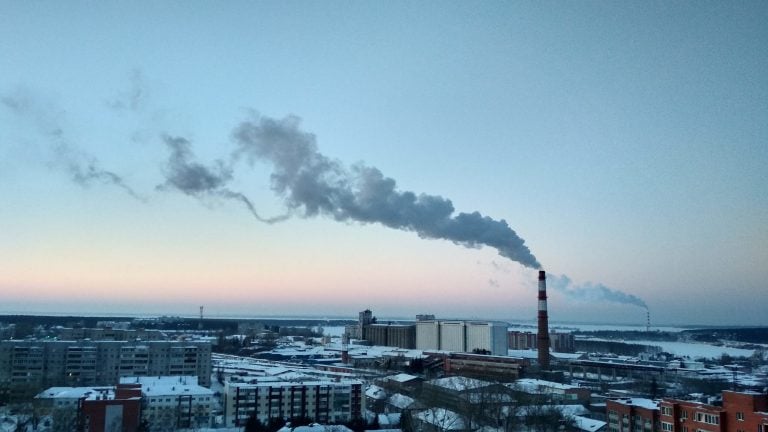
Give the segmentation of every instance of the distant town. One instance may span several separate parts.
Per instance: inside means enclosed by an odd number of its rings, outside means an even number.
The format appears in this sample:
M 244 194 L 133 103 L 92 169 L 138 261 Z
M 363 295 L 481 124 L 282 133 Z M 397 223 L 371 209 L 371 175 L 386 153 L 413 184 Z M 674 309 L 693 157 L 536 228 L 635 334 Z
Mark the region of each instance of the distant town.
M 360 311 L 356 320 L 262 319 L 220 319 L 200 318 L 160 317 L 155 318 L 0 316 L 0 431 L 220 431 L 369 431 L 694 432 L 768 432 L 768 328 L 713 328 L 666 331 L 650 329 L 626 331 L 549 328 L 544 301 L 536 327 L 495 321 L 441 319 L 431 314 L 418 315 L 411 321 L 381 321 L 369 310 Z

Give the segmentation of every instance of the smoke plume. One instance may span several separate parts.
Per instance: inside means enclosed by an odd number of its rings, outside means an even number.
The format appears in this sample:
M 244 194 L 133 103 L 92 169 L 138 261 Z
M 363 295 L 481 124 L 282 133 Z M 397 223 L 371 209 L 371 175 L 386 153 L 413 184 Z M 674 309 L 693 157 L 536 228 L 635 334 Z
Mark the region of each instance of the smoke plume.
M 315 136 L 299 129 L 299 117 L 290 116 L 280 120 L 256 116 L 237 126 L 232 134 L 237 146 L 235 159 L 244 158 L 252 165 L 257 161 L 271 162 L 273 166 L 271 180 L 274 191 L 284 198 L 287 206 L 305 217 L 324 215 L 339 221 L 355 221 L 363 223 L 379 223 L 390 228 L 416 232 L 421 238 L 444 239 L 468 247 L 490 246 L 496 249 L 499 254 L 528 267 L 539 269 L 540 265 L 524 242 L 504 220 L 496 220 L 477 212 L 456 214 L 451 200 L 437 196 L 398 190 L 395 180 L 385 176 L 376 168 L 358 164 L 348 168 L 318 152 Z
M 274 223 L 284 220 L 289 216 L 279 216 L 271 218 L 264 218 L 259 215 L 251 201 L 244 194 L 230 190 L 226 187 L 233 177 L 231 168 L 218 159 L 212 167 L 208 167 L 193 161 L 194 157 L 191 148 L 191 143 L 183 137 L 164 136 L 163 140 L 171 151 L 165 173 L 166 180 L 164 184 L 157 186 L 159 190 L 175 189 L 187 195 L 201 199 L 207 197 L 217 197 L 237 201 L 243 204 L 257 220 L 267 223 Z
M 647 309 L 647 305 L 643 300 L 636 296 L 614 289 L 609 288 L 604 285 L 600 284 L 587 283 L 579 285 L 574 284 L 571 279 L 564 275 L 557 276 L 551 274 L 547 274 L 547 285 L 564 294 L 570 298 L 582 301 L 605 301 L 641 307 Z
M 125 90 L 106 102 L 107 106 L 118 111 L 128 110 L 133 111 L 139 111 L 146 103 L 147 96 L 145 88 L 146 86 L 144 76 L 140 69 L 133 69 L 130 74 L 130 85 L 129 89 Z
M 118 187 L 137 200 L 144 201 L 146 200 L 138 194 L 117 174 L 101 167 L 96 158 L 83 152 L 66 139 L 61 123 L 62 112 L 56 112 L 39 102 L 39 97 L 22 88 L 18 88 L 14 93 L 0 96 L 0 103 L 16 115 L 32 122 L 43 137 L 52 151 L 54 159 L 50 165 L 64 170 L 76 184 L 86 187 L 96 182 Z

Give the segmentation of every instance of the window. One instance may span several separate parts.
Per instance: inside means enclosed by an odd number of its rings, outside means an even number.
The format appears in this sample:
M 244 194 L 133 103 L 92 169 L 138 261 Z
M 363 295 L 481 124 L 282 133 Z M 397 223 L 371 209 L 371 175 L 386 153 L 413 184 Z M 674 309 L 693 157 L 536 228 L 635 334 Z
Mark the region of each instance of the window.
M 666 422 L 662 422 L 661 424 L 662 428 L 661 426 L 662 431 L 671 432 L 673 431 L 673 425 L 670 423 Z
M 685 410 L 681 410 L 681 413 L 680 418 L 682 419 L 686 419 L 688 418 L 687 411 Z
M 736 419 L 739 421 L 744 421 L 744 413 L 742 412 L 737 412 L 736 415 Z
M 662 406 L 661 409 L 661 413 L 662 415 L 671 416 L 672 414 L 672 407 L 666 406 Z
M 714 425 L 719 425 L 719 415 L 710 414 L 706 413 L 698 412 L 697 411 L 695 419 L 697 422 L 701 422 Z

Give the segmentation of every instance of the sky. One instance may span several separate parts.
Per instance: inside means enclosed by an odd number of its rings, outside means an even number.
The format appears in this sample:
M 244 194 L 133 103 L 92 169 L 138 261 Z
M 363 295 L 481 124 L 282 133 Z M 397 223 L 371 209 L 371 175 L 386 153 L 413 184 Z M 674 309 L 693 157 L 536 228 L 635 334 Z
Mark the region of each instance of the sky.
M 426 312 L 443 318 L 534 319 L 538 268 L 547 270 L 551 320 L 644 324 L 649 313 L 652 324 L 768 325 L 768 49 L 768 3 L 761 1 L 500 2 L 190 1 L 72 2 L 0 0 L 0 313 L 165 314 L 196 315 L 203 304 L 207 316 L 351 316 L 368 307 L 381 317 L 407 317 Z

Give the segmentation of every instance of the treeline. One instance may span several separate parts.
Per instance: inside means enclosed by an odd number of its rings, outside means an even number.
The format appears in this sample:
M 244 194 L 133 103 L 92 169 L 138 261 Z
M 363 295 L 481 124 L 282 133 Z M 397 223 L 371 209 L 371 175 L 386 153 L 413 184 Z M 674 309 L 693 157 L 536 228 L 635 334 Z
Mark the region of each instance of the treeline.
M 636 331 L 614 330 L 596 330 L 594 331 L 577 331 L 573 333 L 576 335 L 608 339 L 635 340 L 666 341 L 677 341 L 679 337 L 677 333 L 658 331 Z
M 743 328 L 714 328 L 687 330 L 680 332 L 692 340 L 700 342 L 706 342 L 710 343 L 717 342 L 724 340 L 760 344 L 768 343 L 768 327 L 745 327 Z
M 609 352 L 616 355 L 633 356 L 637 356 L 641 353 L 648 352 L 655 353 L 662 352 L 660 347 L 636 344 L 627 343 L 616 341 L 581 340 L 579 339 L 575 339 L 575 347 L 576 351 L 591 352 Z

